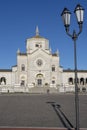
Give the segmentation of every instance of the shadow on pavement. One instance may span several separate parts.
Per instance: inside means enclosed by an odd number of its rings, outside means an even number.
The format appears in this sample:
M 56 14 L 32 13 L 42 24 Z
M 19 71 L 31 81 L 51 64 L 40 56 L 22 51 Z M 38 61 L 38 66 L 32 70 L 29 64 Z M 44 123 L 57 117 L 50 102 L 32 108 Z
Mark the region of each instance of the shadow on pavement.
M 56 102 L 46 102 L 48 103 L 52 106 L 54 111 L 55 111 L 57 115 L 64 127 L 68 129 L 69 130 L 71 130 L 73 127 L 74 129 L 74 127 L 68 119 L 61 109 L 61 106 L 60 105 L 55 103 Z

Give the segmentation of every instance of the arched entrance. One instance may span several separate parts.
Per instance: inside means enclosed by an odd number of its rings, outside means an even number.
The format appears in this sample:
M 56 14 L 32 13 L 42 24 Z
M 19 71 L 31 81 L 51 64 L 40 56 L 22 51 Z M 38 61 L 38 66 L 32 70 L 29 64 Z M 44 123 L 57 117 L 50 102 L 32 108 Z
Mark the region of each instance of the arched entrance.
M 38 87 L 42 87 L 43 85 L 43 74 L 37 74 L 36 77 L 36 84 Z
M 20 81 L 21 79 L 20 84 L 21 86 L 25 86 L 25 76 L 21 76 L 21 77 Z
M 1 77 L 0 82 L 1 85 L 6 85 L 6 78 L 5 77 Z

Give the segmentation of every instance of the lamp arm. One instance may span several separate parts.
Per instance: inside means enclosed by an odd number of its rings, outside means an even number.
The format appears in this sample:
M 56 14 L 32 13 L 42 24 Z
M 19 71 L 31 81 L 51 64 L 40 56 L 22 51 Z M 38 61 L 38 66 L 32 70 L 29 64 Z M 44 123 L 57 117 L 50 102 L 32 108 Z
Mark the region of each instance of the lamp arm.
M 70 31 L 66 31 L 67 35 L 71 37 L 72 39 L 72 35 L 68 32 Z
M 82 31 L 82 24 L 79 24 L 79 31 L 77 35 L 78 37 Z
M 72 39 L 72 36 L 69 32 L 69 27 L 66 27 L 65 29 L 68 36 L 70 36 Z
M 79 31 L 76 35 L 76 32 L 77 31 L 73 30 L 73 34 L 70 34 L 69 31 L 69 27 L 65 27 L 67 35 L 69 36 L 74 40 L 76 40 L 82 31 L 82 24 L 79 24 Z

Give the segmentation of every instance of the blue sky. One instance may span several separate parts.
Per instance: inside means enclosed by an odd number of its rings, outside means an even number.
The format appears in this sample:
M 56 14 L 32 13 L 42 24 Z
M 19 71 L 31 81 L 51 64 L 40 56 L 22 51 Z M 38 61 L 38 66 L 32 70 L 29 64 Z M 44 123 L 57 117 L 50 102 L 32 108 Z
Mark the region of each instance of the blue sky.
M 26 51 L 26 45 L 25 43 L 26 39 L 35 35 L 35 29 L 38 24 L 40 35 L 48 39 L 49 39 L 53 54 L 57 49 L 59 50 L 60 60 L 60 65 L 65 69 L 69 68 L 74 69 L 74 56 L 73 43 L 72 39 L 68 36 L 66 34 L 65 30 L 61 16 L 61 12 L 63 11 L 64 7 L 66 7 L 70 10 L 72 14 L 71 17 L 71 21 L 70 32 L 72 33 L 74 28 L 78 33 L 78 26 L 75 15 L 73 12 L 77 4 L 80 3 L 85 9 L 84 19 L 83 30 L 79 37 L 77 41 L 77 61 L 78 69 L 87 69 L 87 9 L 86 11 L 87 5 L 87 0 L 0 0 L 0 69 L 10 69 L 12 65 L 13 66 L 17 64 L 16 57 L 16 53 L 19 47 L 22 53 Z

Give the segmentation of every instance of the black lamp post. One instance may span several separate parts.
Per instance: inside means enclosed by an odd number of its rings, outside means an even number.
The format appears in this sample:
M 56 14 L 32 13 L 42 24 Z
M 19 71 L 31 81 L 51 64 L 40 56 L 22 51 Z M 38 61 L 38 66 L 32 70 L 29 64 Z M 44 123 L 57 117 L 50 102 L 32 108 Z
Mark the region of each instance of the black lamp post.
M 77 63 L 76 48 L 76 41 L 79 35 L 82 31 L 82 27 L 83 21 L 84 10 L 82 6 L 79 4 L 78 4 L 75 9 L 74 12 L 76 15 L 77 20 L 79 27 L 79 31 L 77 34 L 75 30 L 73 30 L 73 34 L 70 34 L 69 32 L 70 20 L 71 12 L 66 8 L 65 7 L 61 15 L 63 19 L 64 24 L 66 31 L 67 34 L 71 37 L 74 42 L 74 58 L 75 72 L 74 70 L 75 74 L 75 105 L 76 119 L 76 130 L 79 130 L 79 102 L 78 91 L 77 76 Z

